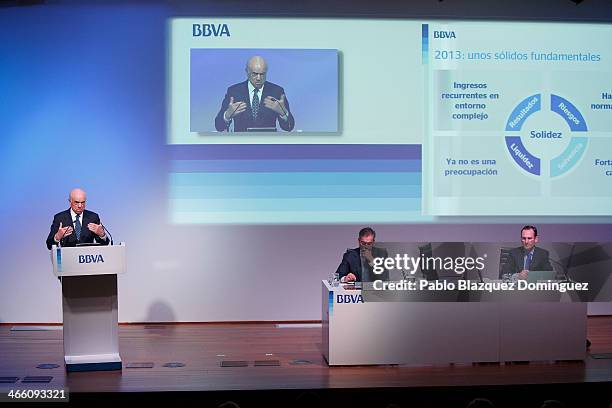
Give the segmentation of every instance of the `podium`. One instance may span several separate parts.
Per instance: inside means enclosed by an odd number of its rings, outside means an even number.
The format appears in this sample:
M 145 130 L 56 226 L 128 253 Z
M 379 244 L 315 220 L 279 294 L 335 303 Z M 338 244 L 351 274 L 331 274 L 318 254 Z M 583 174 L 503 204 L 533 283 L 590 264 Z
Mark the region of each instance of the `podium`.
M 120 370 L 122 366 L 118 342 L 118 314 L 117 275 L 126 272 L 125 243 L 111 246 L 52 247 L 51 254 L 54 275 L 60 278 L 62 283 L 63 339 L 66 369 L 68 372 L 79 371 Z

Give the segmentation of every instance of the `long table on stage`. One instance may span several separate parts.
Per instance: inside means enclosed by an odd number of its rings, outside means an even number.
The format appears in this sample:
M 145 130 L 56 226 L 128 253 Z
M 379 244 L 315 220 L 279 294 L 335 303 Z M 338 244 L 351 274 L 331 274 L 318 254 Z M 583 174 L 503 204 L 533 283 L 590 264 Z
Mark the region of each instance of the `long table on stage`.
M 330 366 L 341 365 L 410 364 L 418 365 L 481 362 L 531 361 L 542 360 L 583 360 L 586 356 L 586 338 L 587 304 L 576 302 L 491 301 L 471 302 L 432 302 L 403 300 L 399 301 L 363 301 L 362 290 L 346 288 L 342 284 L 334 288 L 325 279 L 322 283 L 322 321 L 323 355 Z

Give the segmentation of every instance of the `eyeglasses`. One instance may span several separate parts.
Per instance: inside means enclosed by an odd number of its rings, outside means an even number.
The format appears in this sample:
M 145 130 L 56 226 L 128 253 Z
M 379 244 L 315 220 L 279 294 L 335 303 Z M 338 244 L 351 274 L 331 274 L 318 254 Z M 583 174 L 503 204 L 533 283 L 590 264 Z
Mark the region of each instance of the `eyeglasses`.
M 365 246 L 372 246 L 374 243 L 374 241 L 368 242 L 361 240 L 359 240 L 359 244 Z

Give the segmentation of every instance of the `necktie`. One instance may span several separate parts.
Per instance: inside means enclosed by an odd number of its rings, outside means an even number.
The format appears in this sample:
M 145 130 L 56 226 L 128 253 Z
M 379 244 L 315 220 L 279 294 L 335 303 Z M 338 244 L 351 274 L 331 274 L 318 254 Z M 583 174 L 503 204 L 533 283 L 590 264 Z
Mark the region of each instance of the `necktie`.
M 75 231 L 77 239 L 78 240 L 80 240 L 81 230 L 82 226 L 80 220 L 80 214 L 78 214 L 76 215 L 75 226 Z
M 259 107 L 260 102 L 258 94 L 259 90 L 260 89 L 255 88 L 254 90 L 252 102 L 251 106 L 252 110 L 253 119 L 256 120 L 257 118 Z
M 530 270 L 530 266 L 532 258 L 533 252 L 529 252 L 525 257 L 524 265 L 524 269 L 526 270 Z

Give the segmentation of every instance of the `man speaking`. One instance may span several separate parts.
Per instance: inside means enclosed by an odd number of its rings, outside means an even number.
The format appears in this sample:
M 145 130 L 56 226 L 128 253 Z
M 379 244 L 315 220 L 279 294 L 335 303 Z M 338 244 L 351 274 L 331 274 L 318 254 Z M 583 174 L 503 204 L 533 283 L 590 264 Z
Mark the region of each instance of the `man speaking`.
M 50 230 L 46 243 L 48 250 L 59 243 L 63 246 L 75 246 L 80 243 L 91 243 L 95 242 L 105 245 L 109 245 L 109 240 L 101 223 L 98 214 L 91 211 L 85 210 L 86 200 L 86 193 L 82 190 L 77 188 L 72 190 L 69 195 L 70 208 L 55 215 Z
M 268 67 L 265 59 L 260 56 L 253 56 L 248 61 L 246 67 L 247 80 L 229 87 L 227 91 L 220 110 L 215 119 L 215 127 L 218 132 L 229 131 L 233 123 L 233 131 L 238 132 L 276 129 L 276 122 L 284 131 L 292 131 L 295 125 L 293 116 L 290 111 L 289 104 L 283 88 L 273 83 L 266 81 Z

